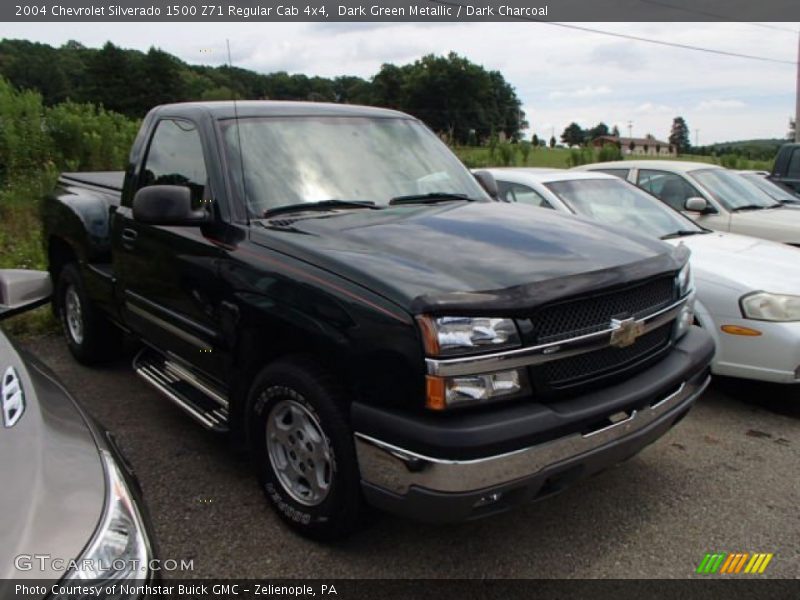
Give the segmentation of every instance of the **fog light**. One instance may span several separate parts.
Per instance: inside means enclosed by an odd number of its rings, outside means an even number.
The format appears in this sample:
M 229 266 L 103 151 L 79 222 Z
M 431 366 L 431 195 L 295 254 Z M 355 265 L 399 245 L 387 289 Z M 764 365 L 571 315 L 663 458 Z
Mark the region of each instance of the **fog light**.
M 503 496 L 502 492 L 494 492 L 481 497 L 473 506 L 473 508 L 477 508 L 498 502 Z

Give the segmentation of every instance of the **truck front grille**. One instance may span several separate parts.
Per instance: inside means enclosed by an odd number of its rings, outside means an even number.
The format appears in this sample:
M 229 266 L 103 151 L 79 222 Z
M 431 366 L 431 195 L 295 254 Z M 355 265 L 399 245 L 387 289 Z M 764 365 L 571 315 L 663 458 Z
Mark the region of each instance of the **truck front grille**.
M 531 317 L 534 344 L 542 344 L 555 342 L 608 329 L 612 319 L 642 318 L 668 306 L 677 300 L 677 291 L 674 281 L 674 277 L 670 275 L 633 285 L 621 290 L 567 301 L 544 307 Z
M 623 373 L 651 360 L 663 353 L 670 345 L 672 326 L 671 322 L 641 336 L 633 345 L 623 348 L 609 347 L 587 353 L 549 362 L 542 365 L 539 375 L 544 386 L 554 391 L 573 387 L 608 376 Z

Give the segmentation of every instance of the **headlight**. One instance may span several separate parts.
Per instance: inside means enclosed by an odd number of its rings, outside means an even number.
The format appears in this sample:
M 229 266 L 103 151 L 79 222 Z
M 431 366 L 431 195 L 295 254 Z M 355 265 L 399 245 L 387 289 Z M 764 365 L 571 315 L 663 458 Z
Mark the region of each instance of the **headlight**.
M 676 278 L 676 284 L 678 288 L 679 297 L 682 298 L 694 289 L 694 284 L 693 277 L 689 263 L 687 263 L 679 272 Z
M 80 567 L 72 570 L 65 575 L 64 582 L 70 582 L 93 580 L 143 580 L 147 578 L 150 559 L 149 544 L 142 519 L 116 462 L 108 451 L 101 451 L 106 477 L 107 494 L 103 520 L 88 548 L 76 563 Z
M 439 411 L 461 406 L 478 405 L 499 400 L 508 399 L 517 395 L 523 390 L 524 371 L 518 370 L 510 370 L 492 373 L 451 377 L 427 376 L 427 389 L 426 408 Z
M 677 316 L 675 324 L 675 339 L 677 340 L 687 333 L 694 322 L 695 314 L 695 294 L 693 290 L 690 290 L 689 295 Z
M 514 320 L 505 318 L 467 317 L 439 317 L 421 316 L 417 318 L 420 326 L 426 353 L 430 356 L 447 356 L 513 348 L 521 345 L 520 339 Z
M 773 294 L 765 292 L 755 292 L 741 298 L 740 302 L 743 315 L 746 318 L 758 320 L 783 322 L 788 321 L 800 321 L 800 296 Z

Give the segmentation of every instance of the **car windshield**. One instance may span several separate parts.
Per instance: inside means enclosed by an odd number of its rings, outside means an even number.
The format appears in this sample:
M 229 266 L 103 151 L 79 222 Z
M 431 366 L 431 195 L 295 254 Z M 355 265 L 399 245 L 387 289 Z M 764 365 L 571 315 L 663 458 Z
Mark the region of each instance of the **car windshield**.
M 619 179 L 576 179 L 545 183 L 547 187 L 575 212 L 608 224 L 635 229 L 645 234 L 660 238 L 679 235 L 688 235 L 705 231 L 692 221 L 636 187 Z
M 408 118 L 384 118 L 305 116 L 285 117 L 245 118 L 220 122 L 233 183 L 240 196 L 245 197 L 251 216 L 262 216 L 265 212 L 282 206 L 333 200 L 374 202 L 378 206 L 388 205 L 392 198 L 420 196 L 421 201 L 430 201 L 435 194 L 454 195 L 449 201 L 463 201 L 464 197 L 489 201 L 488 197 L 471 174 L 433 133 L 416 121 Z
M 723 169 L 702 169 L 689 172 L 689 175 L 702 185 L 719 202 L 729 210 L 734 211 L 742 209 L 760 209 L 780 206 L 775 200 L 751 183 L 741 177 L 736 173 Z
M 741 177 L 745 178 L 748 182 L 754 185 L 775 200 L 779 202 L 784 201 L 789 201 L 791 202 L 800 201 L 800 197 L 794 195 L 780 186 L 760 175 L 755 173 L 740 173 Z

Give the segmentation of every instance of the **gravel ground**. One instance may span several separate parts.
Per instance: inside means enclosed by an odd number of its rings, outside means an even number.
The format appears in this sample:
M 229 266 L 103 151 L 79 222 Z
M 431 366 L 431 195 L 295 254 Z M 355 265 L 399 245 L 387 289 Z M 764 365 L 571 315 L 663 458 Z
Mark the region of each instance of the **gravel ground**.
M 27 339 L 22 345 L 50 366 L 85 407 L 113 433 L 137 472 L 147 500 L 163 558 L 194 559 L 194 570 L 182 577 L 501 578 L 690 578 L 706 551 L 776 553 L 764 576 L 800 578 L 800 485 L 800 391 L 723 381 L 712 385 L 686 419 L 663 438 L 620 467 L 583 482 L 557 496 L 487 520 L 448 526 L 423 525 L 377 514 L 371 526 L 345 542 L 328 546 L 306 541 L 287 530 L 269 508 L 244 457 L 229 450 L 225 440 L 202 429 L 133 374 L 126 359 L 100 369 L 83 368 L 71 358 L 60 336 Z

